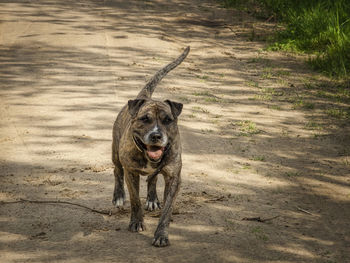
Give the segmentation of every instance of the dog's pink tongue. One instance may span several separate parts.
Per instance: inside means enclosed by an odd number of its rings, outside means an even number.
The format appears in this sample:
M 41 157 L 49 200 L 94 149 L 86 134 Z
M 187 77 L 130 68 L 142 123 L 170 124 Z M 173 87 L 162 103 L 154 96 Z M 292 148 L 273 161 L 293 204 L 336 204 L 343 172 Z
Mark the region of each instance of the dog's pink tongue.
M 150 158 L 156 160 L 160 159 L 163 153 L 164 148 L 154 147 L 147 147 L 147 153 Z

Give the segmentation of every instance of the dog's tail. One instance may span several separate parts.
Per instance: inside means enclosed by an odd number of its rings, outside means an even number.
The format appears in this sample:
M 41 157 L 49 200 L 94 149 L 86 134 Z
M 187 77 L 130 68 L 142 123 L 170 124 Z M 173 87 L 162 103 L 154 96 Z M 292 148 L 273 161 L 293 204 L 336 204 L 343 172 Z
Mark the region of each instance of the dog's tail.
M 190 50 L 190 49 L 189 45 L 180 56 L 172 62 L 167 65 L 157 72 L 148 82 L 143 88 L 138 95 L 137 98 L 150 98 L 152 95 L 154 90 L 157 85 L 162 79 L 166 74 L 175 68 L 185 59 L 188 54 Z

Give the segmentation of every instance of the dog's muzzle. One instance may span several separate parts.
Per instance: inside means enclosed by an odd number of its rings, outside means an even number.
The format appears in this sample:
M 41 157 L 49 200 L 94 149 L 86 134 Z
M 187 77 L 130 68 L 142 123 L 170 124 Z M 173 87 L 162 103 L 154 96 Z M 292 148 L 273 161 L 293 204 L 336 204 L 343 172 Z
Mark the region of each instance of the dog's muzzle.
M 135 144 L 139 151 L 145 152 L 147 158 L 152 162 L 158 163 L 159 162 L 163 159 L 162 158 L 167 150 L 169 146 L 169 144 L 164 147 L 165 146 L 152 145 L 148 145 L 144 143 L 143 142 L 141 139 L 136 136 L 133 136 L 133 140 Z

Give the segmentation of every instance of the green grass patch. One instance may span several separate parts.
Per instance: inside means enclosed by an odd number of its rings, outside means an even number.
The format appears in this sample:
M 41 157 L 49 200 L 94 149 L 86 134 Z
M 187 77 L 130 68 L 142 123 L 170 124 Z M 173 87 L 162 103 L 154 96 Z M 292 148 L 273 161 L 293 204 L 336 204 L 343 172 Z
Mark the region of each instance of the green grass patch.
M 278 105 L 270 105 L 269 108 L 275 110 L 282 110 L 282 108 Z
M 261 74 L 261 78 L 265 79 L 269 79 L 273 78 L 272 68 L 270 67 L 266 67 L 263 69 L 263 73 Z
M 219 102 L 219 99 L 215 97 L 207 97 L 203 100 L 206 102 L 212 103 L 217 102 Z
M 264 231 L 262 227 L 258 226 L 251 228 L 251 233 L 253 233 L 257 239 L 264 241 L 268 241 L 269 239 L 265 232 Z
M 305 100 L 300 98 L 301 99 L 296 99 L 293 104 L 293 109 L 300 109 L 311 110 L 315 108 L 315 107 L 314 103 L 306 101 Z
M 335 102 L 344 103 L 350 103 L 350 88 L 346 88 L 345 86 L 340 86 L 338 87 L 332 87 L 327 89 L 323 89 L 323 87 L 319 88 L 317 91 L 316 95 L 321 98 L 323 98 L 331 100 Z
M 205 75 L 196 75 L 196 77 L 202 81 L 204 81 L 209 80 L 209 76 Z
M 180 96 L 179 98 L 178 96 L 178 100 L 180 100 L 181 102 L 188 103 L 192 101 L 188 98 L 184 96 Z
M 251 159 L 251 160 L 264 162 L 265 160 L 265 156 L 261 155 L 263 156 L 253 156 Z
M 247 81 L 246 84 L 247 86 L 256 88 L 260 88 L 259 85 L 259 83 L 255 81 Z
M 241 121 L 237 122 L 237 125 L 240 126 L 240 136 L 251 136 L 255 134 L 257 134 L 261 132 L 257 127 L 257 126 L 254 122 L 247 120 L 243 120 L 245 121 Z
M 328 109 L 326 110 L 326 114 L 327 114 L 332 117 L 339 119 L 349 119 L 350 117 L 350 108 L 346 110 L 337 108 L 332 108 L 334 109 Z
M 307 122 L 305 125 L 305 129 L 310 130 L 323 130 L 323 127 L 319 124 L 315 122 L 311 121 Z
M 312 54 L 309 60 L 309 64 L 314 68 L 328 75 L 340 78 L 350 78 L 350 0 L 310 0 L 306 1 L 272 0 L 222 0 L 223 5 L 227 7 L 234 7 L 248 12 L 260 17 L 268 18 L 272 17 L 282 23 L 282 28 L 273 38 L 272 43 L 268 49 L 271 50 L 283 50 L 301 52 Z
M 257 100 L 270 101 L 274 98 L 273 97 L 276 93 L 275 89 L 273 88 L 263 88 L 260 90 L 260 94 L 256 95 L 255 95 L 253 99 Z
M 207 109 L 197 106 L 195 106 L 191 108 L 195 111 L 204 113 L 209 114 L 210 113 Z
M 315 55 L 310 57 L 309 62 L 312 67 L 331 76 L 340 77 L 349 77 L 350 63 L 350 2 L 347 0 L 336 0 L 332 1 L 328 0 L 292 1 L 281 0 L 261 0 L 265 5 L 266 8 L 272 10 L 285 24 L 285 28 L 276 35 L 274 44 L 270 45 L 271 50 L 281 50 L 304 52 Z
M 221 99 L 207 91 L 203 92 L 197 92 L 193 93 L 194 96 L 203 97 L 205 102 L 212 103 L 216 102 L 220 102 Z
M 290 177 L 296 177 L 302 175 L 298 172 L 287 172 L 286 171 L 285 176 Z
M 205 92 L 194 92 L 193 95 L 196 96 L 205 96 L 211 97 L 215 96 L 207 91 L 203 91 Z
M 343 165 L 348 166 L 350 166 L 350 158 L 347 158 L 342 161 Z

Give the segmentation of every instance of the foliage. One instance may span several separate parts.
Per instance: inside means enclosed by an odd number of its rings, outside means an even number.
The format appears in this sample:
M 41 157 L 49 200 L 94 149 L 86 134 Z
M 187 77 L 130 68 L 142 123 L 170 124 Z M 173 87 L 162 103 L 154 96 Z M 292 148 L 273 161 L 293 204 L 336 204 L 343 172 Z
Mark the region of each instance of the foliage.
M 274 17 L 285 24 L 284 29 L 275 35 L 274 42 L 270 47 L 271 50 L 283 50 L 304 52 L 315 55 L 309 59 L 309 63 L 315 68 L 331 76 L 343 78 L 349 78 L 350 74 L 350 0 L 310 0 L 306 1 L 300 0 L 291 1 L 285 0 L 252 0 L 248 1 L 238 0 L 224 0 L 225 6 L 237 6 L 248 5 L 252 6 L 253 2 L 260 7 L 260 10 L 268 10 L 268 15 Z

